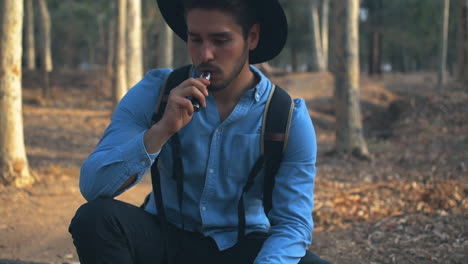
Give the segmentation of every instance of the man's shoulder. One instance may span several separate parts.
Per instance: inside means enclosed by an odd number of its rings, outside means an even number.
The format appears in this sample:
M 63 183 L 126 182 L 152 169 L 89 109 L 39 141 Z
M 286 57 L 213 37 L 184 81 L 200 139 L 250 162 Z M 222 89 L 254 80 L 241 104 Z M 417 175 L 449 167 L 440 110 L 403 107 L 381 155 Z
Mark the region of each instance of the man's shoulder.
M 168 68 L 155 68 L 157 69 L 153 69 L 147 72 L 144 78 L 145 79 L 149 81 L 161 82 L 162 81 L 166 79 L 167 77 L 173 70 Z

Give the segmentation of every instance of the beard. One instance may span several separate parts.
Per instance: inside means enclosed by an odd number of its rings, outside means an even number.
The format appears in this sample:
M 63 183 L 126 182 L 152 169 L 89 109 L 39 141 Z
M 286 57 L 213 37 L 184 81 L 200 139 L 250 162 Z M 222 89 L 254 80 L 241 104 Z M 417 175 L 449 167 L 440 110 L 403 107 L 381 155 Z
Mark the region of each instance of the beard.
M 216 84 L 212 84 L 206 88 L 208 89 L 208 90 L 212 92 L 216 92 L 222 90 L 227 87 L 232 83 L 232 81 L 236 79 L 242 70 L 245 64 L 248 59 L 249 53 L 249 51 L 247 43 L 245 43 L 241 56 L 236 60 L 233 71 L 225 78 L 222 79 L 224 80 L 220 80 L 220 83 Z M 205 63 L 202 63 L 198 65 L 197 64 L 197 68 L 201 67 L 212 68 L 221 70 L 220 68 L 215 65 L 213 65 L 209 62 Z

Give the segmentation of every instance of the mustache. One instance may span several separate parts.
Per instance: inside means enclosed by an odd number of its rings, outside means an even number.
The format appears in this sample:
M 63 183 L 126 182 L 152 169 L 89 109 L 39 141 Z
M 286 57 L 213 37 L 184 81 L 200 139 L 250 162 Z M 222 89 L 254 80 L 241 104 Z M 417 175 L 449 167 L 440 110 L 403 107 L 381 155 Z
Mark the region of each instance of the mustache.
M 220 67 L 210 62 L 203 62 L 195 66 L 196 70 L 197 68 L 197 72 L 204 71 L 212 72 L 221 71 Z

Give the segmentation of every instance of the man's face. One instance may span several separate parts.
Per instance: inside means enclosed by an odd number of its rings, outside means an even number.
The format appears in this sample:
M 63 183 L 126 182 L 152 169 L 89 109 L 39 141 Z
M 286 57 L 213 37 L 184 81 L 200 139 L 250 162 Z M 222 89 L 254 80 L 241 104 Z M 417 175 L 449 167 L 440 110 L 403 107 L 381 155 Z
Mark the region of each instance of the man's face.
M 197 9 L 193 9 L 188 12 L 186 17 L 188 32 L 187 44 L 189 53 L 193 64 L 199 67 L 197 69 L 199 75 L 203 71 L 207 71 L 211 72 L 211 84 L 209 88 L 212 91 L 218 91 L 228 86 L 243 70 L 248 69 L 248 61 L 249 51 L 256 47 L 258 32 L 259 28 L 253 37 L 251 31 L 245 39 L 241 26 L 237 24 L 232 15 L 217 10 Z

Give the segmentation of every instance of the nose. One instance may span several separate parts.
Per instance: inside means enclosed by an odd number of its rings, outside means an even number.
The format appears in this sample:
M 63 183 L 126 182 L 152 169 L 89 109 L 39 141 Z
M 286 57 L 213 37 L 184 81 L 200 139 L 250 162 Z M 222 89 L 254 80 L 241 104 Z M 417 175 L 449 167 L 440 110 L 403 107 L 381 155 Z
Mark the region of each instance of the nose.
M 208 43 L 205 42 L 200 48 L 200 58 L 202 62 L 208 62 L 214 60 L 214 49 L 212 45 Z

